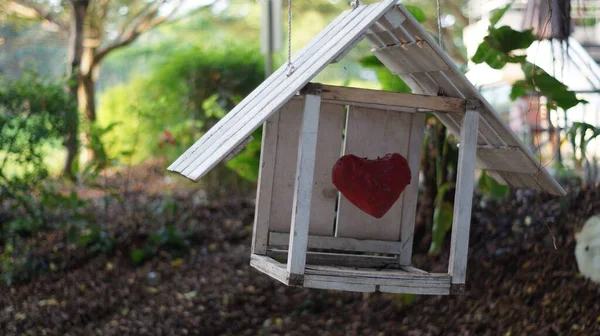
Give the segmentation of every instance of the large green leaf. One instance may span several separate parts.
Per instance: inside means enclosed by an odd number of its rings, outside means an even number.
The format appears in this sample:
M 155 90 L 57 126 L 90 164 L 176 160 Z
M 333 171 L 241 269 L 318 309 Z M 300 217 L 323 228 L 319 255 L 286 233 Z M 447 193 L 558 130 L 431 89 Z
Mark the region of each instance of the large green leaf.
M 531 30 L 517 31 L 508 26 L 502 26 L 498 28 L 489 27 L 489 35 L 485 38 L 492 48 L 504 53 L 508 53 L 514 50 L 525 49 L 529 47 L 536 39 Z
M 566 110 L 580 103 L 587 103 L 587 101 L 577 98 L 576 93 L 568 89 L 568 87 L 546 72 L 541 68 L 529 62 L 524 62 L 522 65 L 522 69 L 525 75 L 527 83 L 532 87 L 537 88 L 541 94 L 549 98 L 551 106 L 556 106 Z

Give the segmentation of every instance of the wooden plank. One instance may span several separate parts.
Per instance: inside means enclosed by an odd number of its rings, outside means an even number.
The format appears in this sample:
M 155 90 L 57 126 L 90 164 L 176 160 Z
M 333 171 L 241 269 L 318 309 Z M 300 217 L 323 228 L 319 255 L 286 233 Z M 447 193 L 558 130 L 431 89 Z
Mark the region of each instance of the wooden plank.
M 441 71 L 427 73 L 429 77 L 439 85 L 444 90 L 444 94 L 455 97 L 465 98 L 464 94 L 460 91 L 452 81 L 450 81 L 445 72 Z M 480 118 L 479 133 L 479 138 L 478 142 L 481 144 L 490 144 L 498 146 L 507 145 L 494 130 L 485 120 L 484 118 Z M 451 116 L 447 116 L 448 120 L 452 120 L 457 127 L 460 123 Z M 452 130 L 453 128 L 448 126 L 445 121 L 440 118 L 440 120 Z M 460 136 L 459 132 L 452 132 L 458 137 Z
M 497 148 L 483 147 L 479 147 L 477 151 L 481 166 L 477 168 L 490 169 L 498 171 L 504 171 L 530 174 L 537 173 L 541 168 L 535 162 L 531 161 L 527 155 L 522 151 L 520 147 L 501 147 Z
M 285 267 L 285 264 L 280 263 L 270 257 L 252 254 L 251 256 L 250 265 L 261 272 L 287 285 L 288 285 L 288 273 Z
M 387 267 L 393 267 L 399 265 L 396 257 L 390 257 L 369 255 L 349 254 L 315 252 L 314 252 L 307 252 L 307 264 L 312 265 L 330 265 L 352 267 L 378 268 Z M 287 260 L 287 250 L 271 249 L 267 251 L 267 255 L 277 260 Z
M 527 185 L 521 181 L 520 177 L 519 179 L 520 174 L 511 172 L 501 172 L 502 175 L 504 179 L 510 187 L 515 188 L 527 188 Z
M 263 126 L 262 142 L 261 146 L 259 174 L 255 210 L 255 215 L 252 240 L 251 250 L 253 254 L 259 254 L 263 255 L 267 253 L 268 237 L 271 208 L 276 157 L 278 128 L 280 112 L 277 112 L 266 121 Z
M 319 127 L 316 151 L 318 155 L 315 165 L 310 221 L 309 234 L 325 236 L 333 236 L 334 232 L 335 208 L 337 202 L 338 192 L 332 182 L 332 168 L 339 157 L 341 152 L 343 136 L 342 133 L 346 116 L 346 107 L 334 104 L 322 104 L 319 123 Z
M 445 273 L 423 273 L 409 272 L 399 269 L 377 269 L 350 267 L 344 267 L 332 265 L 307 265 L 305 273 L 307 275 L 313 275 L 336 276 L 342 277 L 367 278 L 372 278 L 395 279 L 409 282 L 414 280 L 425 281 L 433 283 L 448 283 L 450 276 Z
M 411 114 L 356 107 L 350 107 L 347 120 L 344 153 L 372 159 L 383 156 L 389 153 L 399 153 L 407 158 L 411 123 Z M 400 240 L 400 231 L 402 207 L 402 200 L 397 201 L 387 213 L 379 220 L 363 212 L 343 197 L 340 197 L 336 233 L 336 237 L 379 240 L 396 241 Z
M 425 287 L 421 288 L 417 287 L 395 286 L 379 286 L 378 291 L 386 293 L 403 294 L 429 295 L 450 295 L 450 284 L 446 287 Z
M 330 290 L 334 290 L 354 292 L 375 292 L 377 286 L 375 285 L 359 284 L 338 282 L 334 281 L 325 281 L 309 278 L 304 281 L 304 287 L 310 288 Z
M 442 59 L 435 53 L 430 45 L 427 41 L 417 40 L 417 43 L 408 45 L 390 45 L 372 50 L 372 53 L 376 55 L 388 69 L 397 75 L 409 74 L 421 72 L 442 71 L 448 69 L 448 65 L 444 63 Z
M 463 122 L 460 143 L 457 181 L 452 230 L 450 256 L 448 272 L 452 277 L 452 284 L 465 284 L 467 262 L 469 243 L 469 236 L 473 193 L 475 181 L 474 176 L 477 148 L 478 123 L 479 115 L 478 111 L 473 111 L 467 110 Z
M 450 277 L 440 278 L 439 280 L 431 279 L 413 279 L 407 278 L 408 279 L 378 277 L 358 276 L 346 275 L 319 275 L 310 273 L 308 270 L 304 277 L 306 281 L 324 281 L 366 285 L 389 286 L 396 286 L 420 288 L 426 287 L 437 288 L 450 288 Z
M 308 241 L 308 247 L 312 249 L 320 249 L 344 251 L 364 252 L 373 253 L 400 254 L 402 251 L 402 244 L 398 241 L 389 241 L 334 237 L 310 235 Z M 287 246 L 289 242 L 289 234 L 286 233 L 270 232 L 269 237 L 269 246 Z
M 414 73 L 409 75 L 399 76 L 402 78 L 410 76 L 412 78 L 420 85 L 425 94 L 434 95 L 438 95 L 440 89 L 439 84 L 434 81 L 429 75 L 428 73 L 422 72 Z
M 411 113 L 425 113 L 425 111 L 421 112 L 414 108 L 385 105 L 383 104 L 365 103 L 355 102 L 339 100 L 331 99 L 322 99 L 322 103 L 334 104 L 342 106 L 352 105 L 353 106 L 370 108 L 402 112 Z M 299 95 L 292 97 L 292 100 L 303 100 L 305 96 Z
M 220 123 L 225 124 L 231 120 L 238 117 L 238 113 L 256 102 L 259 97 L 269 90 L 272 90 L 280 85 L 282 80 L 286 78 L 285 73 L 287 69 L 284 64 L 270 76 L 258 87 L 245 98 L 232 110 L 220 120 Z M 300 51 L 292 57 L 292 62 L 297 66 L 305 62 L 310 55 L 314 46 L 320 43 L 323 39 L 330 38 L 330 35 L 336 33 L 346 25 L 348 20 L 353 18 L 353 16 L 361 12 L 347 10 L 341 14 L 324 29 Z M 207 133 L 167 168 L 172 171 L 179 171 L 184 168 L 189 157 L 193 155 L 209 138 L 215 135 L 220 128 L 215 126 L 207 131 Z
M 296 181 L 294 189 L 293 212 L 291 223 L 287 269 L 289 275 L 293 278 L 297 275 L 303 275 L 305 266 L 311 212 L 312 200 L 317 144 L 317 139 L 319 127 L 319 119 L 321 103 L 321 98 L 317 95 L 307 95 L 305 103 L 298 150 L 298 154 L 296 174 Z M 295 279 L 290 281 L 296 283 Z
M 360 104 L 397 107 L 405 107 L 429 111 L 431 110 L 455 113 L 464 113 L 466 101 L 463 99 L 457 98 L 394 92 L 377 90 L 337 86 L 314 84 L 309 84 L 308 87 L 320 86 L 322 90 L 322 98 L 326 101 L 340 101 L 344 104 Z
M 504 185 L 508 185 L 508 182 L 503 178 L 502 174 L 498 171 L 487 169 L 486 171 L 488 174 L 489 175 L 499 183 Z
M 414 114 L 411 119 L 409 143 L 409 153 L 407 159 L 412 173 L 411 182 L 406 188 L 402 200 L 401 238 L 402 250 L 399 259 L 401 265 L 411 265 L 415 222 L 417 207 L 419 184 L 419 179 L 421 164 L 422 147 L 424 139 L 425 119 L 425 115 L 421 114 Z
M 277 129 L 277 147 L 275 159 L 273 189 L 276 194 L 272 197 L 271 202 L 269 220 L 269 231 L 289 232 L 291 223 L 292 213 L 292 205 L 294 197 L 294 189 L 296 174 L 298 151 L 298 144 L 300 133 L 300 128 L 302 121 L 302 113 L 304 109 L 304 101 L 291 100 L 279 111 L 279 123 Z
M 357 20 L 349 22 L 349 26 L 334 37 L 314 47 L 313 53 L 307 61 L 299 67 L 284 81 L 285 85 L 276 88 L 261 97 L 260 102 L 249 109 L 234 123 L 229 124 L 215 137 L 210 138 L 202 148 L 200 155 L 196 157 L 182 173 L 191 179 L 196 180 L 219 163 L 229 150 L 238 144 L 286 101 L 290 99 L 296 92 L 318 73 L 358 36 L 364 32 L 372 23 L 394 4 L 394 0 L 387 0 L 371 6 L 366 6 L 363 12 Z

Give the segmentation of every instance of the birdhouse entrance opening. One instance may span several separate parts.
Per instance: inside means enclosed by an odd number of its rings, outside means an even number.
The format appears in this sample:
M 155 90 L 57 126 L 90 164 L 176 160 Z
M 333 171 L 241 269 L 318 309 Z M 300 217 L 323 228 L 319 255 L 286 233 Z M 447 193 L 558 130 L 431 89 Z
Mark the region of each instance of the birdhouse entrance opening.
M 449 273 L 433 274 L 411 267 L 412 243 L 417 202 L 421 154 L 425 124 L 425 112 L 451 113 L 465 115 L 466 99 L 441 97 L 322 85 L 310 83 L 264 123 L 261 163 L 252 251 L 251 265 L 261 271 L 288 285 L 367 292 L 378 291 L 398 293 L 435 294 L 450 294 L 453 276 Z M 388 153 L 398 153 L 407 159 L 412 174 L 410 183 L 389 211 L 381 218 L 377 219 L 361 211 L 338 192 L 332 183 L 332 169 L 336 161 L 346 153 L 360 157 L 377 158 Z M 461 173 L 473 176 L 474 164 Z M 471 199 L 472 185 L 470 190 L 463 190 Z M 476 120 L 477 112 L 473 116 L 464 120 Z M 466 156 L 474 158 L 474 150 Z M 467 226 L 470 219 L 470 210 L 466 221 Z M 476 147 L 476 138 L 470 140 Z

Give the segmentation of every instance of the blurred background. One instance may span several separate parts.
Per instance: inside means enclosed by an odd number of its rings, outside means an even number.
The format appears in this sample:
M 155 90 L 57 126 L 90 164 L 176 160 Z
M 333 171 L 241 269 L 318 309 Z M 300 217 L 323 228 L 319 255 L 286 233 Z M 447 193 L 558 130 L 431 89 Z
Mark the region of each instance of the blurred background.
M 166 172 L 166 167 L 275 70 L 286 63 L 288 47 L 297 52 L 344 10 L 351 8 L 345 0 L 292 0 L 292 38 L 289 46 L 287 0 L 0 0 L 0 291 L 0 335 L 148 334 L 153 335 L 295 335 L 310 332 L 333 335 L 550 334 L 592 334 L 600 329 L 596 286 L 579 274 L 573 254 L 574 235 L 590 215 L 600 212 L 599 190 L 600 80 L 600 0 L 439 0 L 401 1 L 436 40 L 441 35 L 444 49 L 516 133 L 569 192 L 565 197 L 553 198 L 527 190 L 509 190 L 482 171 L 478 171 L 471 240 L 467 297 L 421 297 L 410 295 L 344 293 L 287 288 L 248 267 L 262 129 L 255 131 L 253 141 L 234 159 L 217 167 L 197 184 Z M 427 117 L 415 238 L 415 265 L 430 270 L 443 270 L 447 264 L 458 155 L 455 137 L 432 115 Z M 313 82 L 404 92 L 411 91 L 401 79 L 386 71 L 363 41 L 340 62 L 327 67 Z

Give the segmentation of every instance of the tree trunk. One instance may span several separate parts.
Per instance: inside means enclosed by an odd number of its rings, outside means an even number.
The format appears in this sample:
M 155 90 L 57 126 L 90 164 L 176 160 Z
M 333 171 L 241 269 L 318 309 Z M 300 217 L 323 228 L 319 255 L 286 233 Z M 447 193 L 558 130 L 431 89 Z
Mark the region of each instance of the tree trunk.
M 78 89 L 81 75 L 80 74 L 81 61 L 83 52 L 84 28 L 85 21 L 89 4 L 89 0 L 70 0 L 73 12 L 72 17 L 73 23 L 71 27 L 69 54 L 69 62 L 70 66 L 69 73 L 69 81 L 68 88 L 71 95 L 75 101 L 79 101 Z M 79 126 L 78 115 L 71 118 L 68 122 L 68 129 L 65 142 L 67 150 L 67 155 L 65 165 L 63 171 L 64 175 L 72 179 L 74 178 L 73 169 L 73 163 L 77 157 L 78 147 L 78 132 Z
M 95 53 L 96 51 L 94 47 L 85 47 L 82 57 L 81 68 L 81 76 L 79 84 L 78 104 L 80 112 L 82 113 L 85 119 L 87 127 L 84 140 L 86 149 L 85 148 L 84 162 L 92 162 L 98 158 L 99 143 L 97 143 L 97 139 L 93 139 L 92 128 L 96 121 L 95 98 L 95 71 L 96 67 L 95 62 Z

